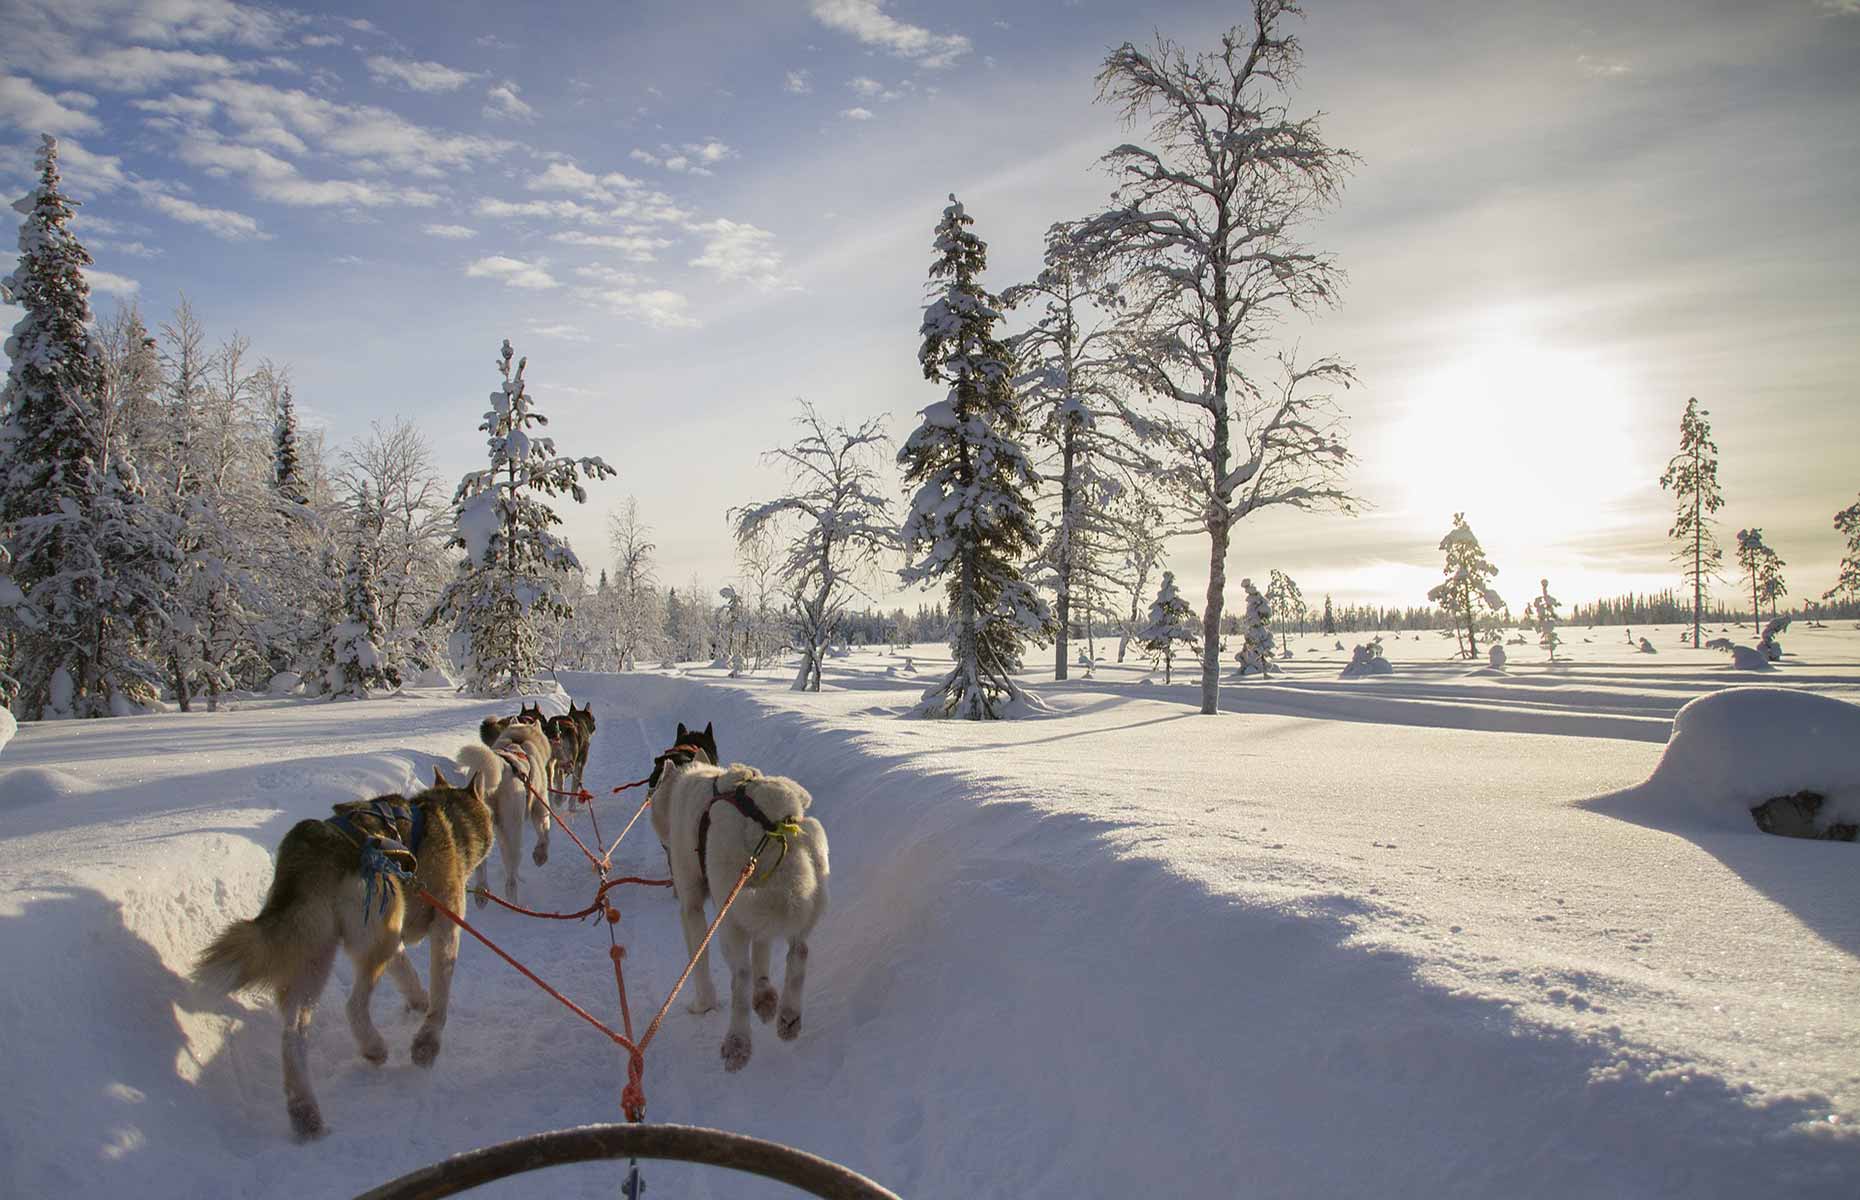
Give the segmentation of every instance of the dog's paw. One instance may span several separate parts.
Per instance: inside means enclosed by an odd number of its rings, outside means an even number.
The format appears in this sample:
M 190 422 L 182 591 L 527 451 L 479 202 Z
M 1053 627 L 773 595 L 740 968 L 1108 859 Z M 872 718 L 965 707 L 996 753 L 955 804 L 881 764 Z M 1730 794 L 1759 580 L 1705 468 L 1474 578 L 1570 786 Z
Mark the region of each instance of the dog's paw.
M 329 1132 L 314 1101 L 291 1102 L 288 1107 L 294 1138 L 300 1142 L 308 1142 L 324 1136 Z
M 411 1047 L 411 1057 L 415 1065 L 423 1067 L 431 1067 L 440 1050 L 441 1040 L 439 1032 L 435 1030 L 422 1030 L 416 1035 Z
M 545 865 L 548 860 L 548 850 L 545 844 L 538 843 L 533 849 L 532 856 L 533 862 L 538 866 Z
M 405 1012 L 410 1013 L 425 1013 L 430 1005 L 428 999 L 424 994 L 405 998 Z
M 801 1012 L 793 1010 L 784 1010 L 780 1015 L 776 1028 L 777 1036 L 783 1040 L 793 1040 L 798 1036 L 801 1023 Z
M 754 992 L 753 1010 L 758 1018 L 766 1025 L 775 1015 L 778 1003 L 778 994 L 774 988 L 766 982 Z
M 743 1069 L 750 1060 L 752 1050 L 750 1038 L 745 1035 L 731 1033 L 723 1040 L 721 1048 L 721 1057 L 726 1071 L 734 1073 Z
M 474 904 L 476 908 L 482 909 L 488 902 L 486 895 L 482 892 L 474 892 Z
M 686 1005 L 687 1012 L 694 1016 L 702 1015 L 716 1010 L 719 1006 L 716 997 L 705 997 L 701 995 L 695 995 Z
M 377 1036 L 371 1043 L 359 1047 L 359 1051 L 364 1060 L 375 1066 L 381 1066 L 386 1063 L 388 1056 L 388 1050 L 384 1041 Z

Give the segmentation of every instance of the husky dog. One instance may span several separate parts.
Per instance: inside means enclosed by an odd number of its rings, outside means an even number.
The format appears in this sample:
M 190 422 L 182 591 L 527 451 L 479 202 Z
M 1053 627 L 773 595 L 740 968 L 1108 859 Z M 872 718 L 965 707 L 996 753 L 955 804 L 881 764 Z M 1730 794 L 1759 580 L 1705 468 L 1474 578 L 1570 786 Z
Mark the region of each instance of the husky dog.
M 571 701 L 568 714 L 546 718 L 542 726 L 551 744 L 552 758 L 560 787 L 570 791 L 569 779 L 573 779 L 573 790 L 580 791 L 584 786 L 584 774 L 595 723 L 590 706 L 577 711 Z
M 702 732 L 689 731 L 681 721 L 677 727 L 672 749 L 655 758 L 653 771 L 648 784 L 649 800 L 655 795 L 668 766 L 677 767 L 699 757 L 708 765 L 716 765 L 719 757 L 712 723 L 708 723 Z M 650 816 L 653 827 L 669 858 L 670 850 L 670 809 L 668 804 L 653 803 Z M 695 881 L 700 891 L 693 901 L 700 909 L 705 898 L 701 876 Z M 715 1006 L 714 997 L 712 1003 L 704 1009 L 696 1009 L 692 1011 L 707 1011 Z M 708 974 L 706 955 L 703 973 Z M 682 897 L 675 884 L 674 891 Z
M 493 838 L 492 815 L 485 798 L 500 787 L 507 772 L 503 762 L 482 746 L 465 746 L 458 758 L 473 772 L 468 787 L 450 787 L 435 770 L 434 786 L 407 801 L 397 795 L 339 805 L 332 820 L 306 820 L 291 828 L 279 845 L 273 882 L 258 916 L 231 924 L 201 955 L 194 970 L 196 980 L 227 992 L 260 985 L 273 993 L 283 1018 L 282 1052 L 285 1101 L 294 1132 L 301 1141 L 327 1132 L 309 1078 L 306 1050 L 311 1019 L 339 946 L 351 956 L 356 972 L 346 1011 L 362 1057 L 378 1066 L 386 1061 L 388 1050 L 370 1016 L 371 995 L 384 970 L 392 977 L 411 1011 L 427 1011 L 410 1048 L 414 1063 L 429 1068 L 440 1050 L 460 932 L 416 894 L 422 888 L 456 911 L 463 905 L 466 878 L 488 854 Z M 364 871 L 365 846 L 412 866 L 413 878 L 406 882 L 385 871 Z M 430 998 L 403 948 L 426 937 L 431 945 Z
M 799 1034 L 809 935 L 827 906 L 829 866 L 827 837 L 819 821 L 803 815 L 812 802 L 808 791 L 792 779 L 766 776 L 740 763 L 724 768 L 691 760 L 668 760 L 652 797 L 656 829 L 663 818 L 666 846 L 689 953 L 696 953 L 705 931 L 704 897 L 726 898 L 759 845 L 764 848 L 756 869 L 717 931 L 731 975 L 730 1023 L 720 1051 L 726 1071 L 738 1071 L 748 1063 L 752 1050 L 748 1017 L 751 1007 L 764 1023 L 776 1018 L 777 1036 L 789 1041 Z M 717 1007 L 717 996 L 702 956 L 694 969 L 695 992 L 688 1009 L 697 1014 Z M 788 943 L 783 985 L 779 997 L 769 978 L 770 942 L 778 936 Z
M 519 866 L 523 822 L 527 818 L 537 835 L 531 858 L 538 867 L 548 862 L 551 815 L 545 799 L 552 775 L 551 747 L 541 725 L 514 718 L 502 727 L 489 749 L 506 767 L 499 786 L 487 792 L 487 800 L 494 815 L 504 879 L 503 898 L 513 903 L 519 902 Z M 489 859 L 479 862 L 475 884 L 481 890 L 489 887 Z M 480 894 L 474 898 L 480 908 L 487 902 Z

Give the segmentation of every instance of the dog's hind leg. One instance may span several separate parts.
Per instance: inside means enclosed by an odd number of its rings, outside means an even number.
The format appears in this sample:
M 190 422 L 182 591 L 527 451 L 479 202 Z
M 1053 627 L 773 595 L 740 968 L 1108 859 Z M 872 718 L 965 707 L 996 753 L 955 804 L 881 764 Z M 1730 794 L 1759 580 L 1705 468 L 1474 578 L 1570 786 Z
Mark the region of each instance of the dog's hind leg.
M 809 950 L 806 938 L 808 930 L 789 938 L 785 965 L 780 1014 L 776 1027 L 777 1036 L 784 1040 L 794 1040 L 798 1035 L 801 1022 L 802 1001 Z
M 757 1017 L 766 1024 L 775 1016 L 778 998 L 769 976 L 770 944 L 767 939 L 757 939 L 752 946 L 751 960 L 754 979 L 753 1009 Z
M 539 801 L 530 805 L 530 819 L 536 835 L 536 842 L 532 852 L 533 862 L 538 866 L 546 865 L 549 855 L 549 836 L 551 828 L 551 819 L 547 809 Z
M 411 1012 L 425 1011 L 429 1006 L 426 990 L 403 947 L 389 961 L 387 969 L 390 976 L 405 999 L 407 1010 Z M 479 904 L 486 902 L 480 897 Z
M 498 830 L 496 839 L 503 867 L 504 891 L 503 898 L 513 903 L 519 903 L 519 874 L 522 820 L 520 804 L 521 798 L 506 798 L 506 802 L 500 806 L 497 816 Z
M 751 961 L 751 948 L 749 936 L 737 926 L 727 923 L 719 931 L 724 958 L 731 971 L 731 994 L 729 1027 L 720 1051 L 726 1072 L 740 1071 L 750 1061 L 752 1050 L 749 1021 L 749 1002 Z
M 411 1048 L 412 1060 L 417 1066 L 430 1067 L 436 1058 L 441 1046 L 441 1035 L 446 1022 L 452 978 L 458 955 L 460 938 L 459 927 L 448 920 L 435 916 L 434 927 L 428 935 L 431 951 L 429 1010 L 414 1038 Z M 456 912 L 463 901 L 462 895 L 445 897 L 446 903 Z
M 688 1011 L 694 1015 L 708 1012 L 718 1008 L 718 998 L 711 978 L 708 946 L 700 951 L 708 925 L 704 913 L 703 897 L 700 893 L 694 903 L 682 897 L 680 915 L 688 953 L 697 956 L 692 976 L 693 994 L 687 1005 Z
M 387 910 L 371 917 L 366 908 L 344 914 L 343 943 L 349 950 L 354 967 L 354 980 L 346 1007 L 348 1020 L 362 1058 L 377 1066 L 385 1064 L 388 1054 L 386 1044 L 372 1020 L 370 1008 L 373 993 L 385 968 L 401 953 L 400 930 L 403 911 L 401 900 L 395 899 Z
M 282 1047 L 283 1084 L 286 1103 L 294 1134 L 298 1140 L 308 1140 L 323 1136 L 327 1132 L 310 1080 L 307 1063 L 307 1039 L 316 1003 L 327 981 L 337 948 L 334 938 L 309 953 L 279 995 L 279 1004 L 283 1021 Z

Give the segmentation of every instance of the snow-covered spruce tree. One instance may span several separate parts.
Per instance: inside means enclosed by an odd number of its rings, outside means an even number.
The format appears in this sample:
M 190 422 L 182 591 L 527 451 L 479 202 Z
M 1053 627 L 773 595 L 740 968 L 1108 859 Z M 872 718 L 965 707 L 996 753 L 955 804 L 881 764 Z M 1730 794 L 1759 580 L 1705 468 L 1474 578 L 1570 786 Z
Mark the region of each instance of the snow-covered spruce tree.
M 538 619 L 573 615 L 561 587 L 561 572 L 580 570 L 581 564 L 568 544 L 550 531 L 561 520 L 544 498 L 567 493 L 579 504 L 586 501 L 582 480 L 610 477 L 616 472 L 599 457 L 558 458 L 553 439 L 531 434 L 548 419 L 534 410 L 523 378 L 528 359 L 515 360 L 509 340 L 505 340 L 497 363 L 502 380 L 479 427 L 488 435 L 489 466 L 464 475 L 454 495 L 454 544 L 466 553 L 428 618 L 429 623 L 451 622 L 453 656 L 464 667 L 467 688 L 484 695 L 514 694 L 536 673 L 542 657 Z
M 1177 643 L 1191 651 L 1199 650 L 1199 621 L 1193 610 L 1180 595 L 1175 583 L 1173 573 L 1165 571 L 1158 593 L 1150 608 L 1148 622 L 1136 635 L 1140 645 L 1165 667 L 1165 684 L 1172 682 L 1172 669 Z
M 1503 601 L 1489 583 L 1499 570 L 1486 559 L 1483 550 L 1461 513 L 1455 513 L 1453 526 L 1438 546 L 1445 554 L 1444 581 L 1428 592 L 1428 599 L 1437 604 L 1454 619 L 1456 638 L 1463 621 L 1467 639 L 1459 651 L 1464 658 L 1477 657 L 1477 621 L 1474 610 L 1480 605 L 1493 614 L 1503 607 Z
M 1762 601 L 1780 596 L 1786 589 L 1781 580 L 1780 569 L 1785 564 L 1773 549 L 1763 541 L 1761 528 L 1741 529 L 1737 535 L 1736 561 L 1750 586 L 1753 600 L 1753 633 L 1761 635 Z
M 1266 596 L 1267 602 L 1274 616 L 1280 623 L 1280 631 L 1289 638 L 1293 622 L 1302 623 L 1307 610 L 1301 591 L 1295 581 L 1278 569 L 1271 569 Z
M 919 359 L 926 379 L 948 385 L 946 397 L 921 411 L 923 420 L 898 453 L 906 483 L 918 485 L 900 537 L 909 560 L 899 576 L 906 585 L 942 581 L 949 600 L 954 669 L 925 693 L 918 714 L 987 720 L 1010 715 L 1024 695 L 1012 679 L 1025 641 L 1043 642 L 1049 618 L 1044 604 L 1016 565 L 1039 546 L 1033 506 L 1038 479 L 1021 444 L 1025 422 L 1013 395 L 1010 355 L 992 332 L 1001 315 L 978 279 L 986 264 L 986 245 L 967 228 L 973 222 L 953 195 L 936 230 L 937 259 L 930 270 L 934 298 L 925 310 Z
M 386 670 L 385 640 L 376 581 L 376 559 L 379 530 L 371 527 L 377 512 L 365 488 L 359 499 L 357 526 L 343 582 L 343 620 L 327 633 L 330 642 L 329 667 L 322 690 L 331 695 L 365 699 L 371 692 L 392 686 Z
M 1276 649 L 1271 628 L 1272 613 L 1267 600 L 1254 586 L 1249 578 L 1243 578 L 1241 584 L 1245 596 L 1246 610 L 1241 623 L 1242 644 L 1236 655 L 1238 666 L 1235 675 L 1242 678 L 1267 675 L 1275 669 L 1272 660 L 1275 656 Z
M 39 185 L 12 207 L 21 214 L 18 266 L 0 282 L 0 298 L 25 310 L 4 345 L 11 365 L 0 398 L 0 559 L 10 564 L 10 574 L 0 577 L 0 619 L 13 639 L 10 673 L 16 678 L 18 714 L 29 719 L 99 716 L 130 712 L 156 698 L 156 668 L 144 653 L 145 639 L 159 628 L 162 578 L 171 567 L 161 515 L 145 502 L 122 428 L 121 409 L 104 401 L 104 373 L 89 336 L 89 289 L 81 270 L 93 261 L 68 227 L 75 202 L 62 193 L 56 139 L 45 136 L 38 153 Z
M 791 494 L 732 511 L 739 546 L 786 523 L 788 542 L 779 569 L 784 589 L 793 599 L 801 661 L 793 686 L 796 691 L 819 691 L 824 658 L 851 596 L 864 594 L 859 579 L 900 542 L 888 501 L 882 494 L 876 452 L 886 440 L 883 417 L 873 418 L 852 429 L 841 423 L 829 425 L 807 401 L 801 401 L 800 436 L 793 445 L 768 451 L 765 460 L 785 466 L 792 488 Z
M 1055 679 L 1068 678 L 1068 645 L 1075 589 L 1103 590 L 1113 580 L 1080 580 L 1081 568 L 1108 560 L 1099 550 L 1113 540 L 1108 505 L 1121 489 L 1109 469 L 1116 454 L 1110 427 L 1116 411 L 1104 396 L 1114 368 L 1109 351 L 1119 302 L 1103 256 L 1080 238 L 1076 225 L 1061 222 L 1048 229 L 1043 269 L 1032 282 L 1011 286 L 1001 294 L 1005 309 L 1039 305 L 1032 327 L 1005 342 L 1023 371 L 1015 382 L 1034 436 L 1047 452 L 1046 482 L 1057 485 L 1056 507 L 1047 523 L 1042 559 L 1051 572 L 1055 603 Z
M 1724 501 L 1717 480 L 1717 448 L 1711 438 L 1707 410 L 1699 409 L 1697 398 L 1690 398 L 1681 420 L 1681 446 L 1660 479 L 1661 488 L 1673 491 L 1677 506 L 1676 519 L 1668 534 L 1677 542 L 1674 559 L 1683 565 L 1683 575 L 1693 587 L 1693 627 L 1691 645 L 1700 649 L 1706 581 L 1715 576 L 1722 565 L 1722 554 L 1712 529 L 1711 515 L 1720 509 Z
M 130 462 L 140 464 L 154 460 L 149 451 L 159 433 L 160 419 L 161 364 L 157 346 L 135 304 L 119 305 L 110 315 L 98 323 L 93 341 L 102 369 L 102 404 L 106 418 L 119 432 L 127 448 Z
M 1127 43 L 1110 53 L 1098 78 L 1100 99 L 1119 105 L 1128 122 L 1148 122 L 1151 145 L 1122 144 L 1103 157 L 1119 178 L 1116 206 L 1085 223 L 1082 233 L 1122 263 L 1129 312 L 1123 368 L 1157 404 L 1140 415 L 1125 410 L 1124 417 L 1155 458 L 1151 468 L 1185 529 L 1199 529 L 1209 536 L 1210 568 L 1203 638 L 1202 713 L 1218 711 L 1219 641 L 1229 545 L 1234 527 L 1254 511 L 1271 506 L 1354 510 L 1354 499 L 1339 483 L 1351 457 L 1342 440 L 1340 419 L 1323 389 L 1352 383 L 1352 369 L 1328 356 L 1300 367 L 1290 353 L 1278 355 L 1279 382 L 1269 388 L 1247 370 L 1247 362 L 1287 312 L 1310 312 L 1334 303 L 1343 275 L 1332 259 L 1298 242 L 1299 228 L 1333 204 L 1355 155 L 1324 143 L 1317 117 L 1292 118 L 1284 101 L 1296 78 L 1302 49 L 1281 27 L 1298 10 L 1291 0 L 1252 0 L 1252 20 L 1225 33 L 1216 52 L 1193 55 L 1161 36 L 1148 52 Z
M 306 499 L 297 451 L 297 424 L 293 398 L 288 382 L 282 388 L 278 403 L 278 413 L 273 432 L 272 463 L 272 485 L 281 499 L 302 505 Z
M 1854 504 L 1836 514 L 1833 519 L 1834 528 L 1846 538 L 1845 551 L 1839 565 L 1836 582 L 1822 597 L 1828 602 L 1843 596 L 1850 602 L 1860 597 L 1860 498 Z
M 1560 602 L 1549 593 L 1547 578 L 1540 580 L 1541 594 L 1526 605 L 1526 618 L 1539 634 L 1540 644 L 1548 650 L 1551 663 L 1556 661 L 1556 647 L 1562 643 L 1556 632 L 1559 620 L 1558 607 Z
M 1325 597 L 1322 622 L 1322 632 L 1328 636 L 1334 636 L 1336 632 L 1336 625 L 1334 617 L 1331 597 L 1328 593 Z

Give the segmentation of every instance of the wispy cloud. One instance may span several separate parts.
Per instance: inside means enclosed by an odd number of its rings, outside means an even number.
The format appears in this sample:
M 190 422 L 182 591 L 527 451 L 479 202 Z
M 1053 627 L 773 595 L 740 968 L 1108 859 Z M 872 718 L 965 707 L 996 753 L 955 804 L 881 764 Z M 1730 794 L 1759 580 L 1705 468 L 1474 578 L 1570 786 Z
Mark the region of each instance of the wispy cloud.
M 82 274 L 94 292 L 100 292 L 126 298 L 134 296 L 139 290 L 139 282 L 124 276 L 92 267 L 84 267 Z
M 136 188 L 146 204 L 172 219 L 201 227 L 215 236 L 230 241 L 269 240 L 272 235 L 263 232 L 255 218 L 234 211 L 207 206 L 160 190 L 158 185 L 143 183 Z
M 686 143 L 681 146 L 661 145 L 658 154 L 638 147 L 628 154 L 632 160 L 675 172 L 706 176 L 714 174 L 710 166 L 735 156 L 737 151 L 713 137 L 697 143 Z
M 948 67 L 972 48 L 968 37 L 958 34 L 943 35 L 899 20 L 882 11 L 882 0 L 812 0 L 810 7 L 813 17 L 829 28 L 852 35 L 865 45 L 876 47 L 897 57 L 913 60 L 923 67 L 933 69 Z
M 578 326 L 571 323 L 561 322 L 546 323 L 531 320 L 526 322 L 526 331 L 533 336 L 567 341 L 586 342 L 591 340 L 590 335 Z M 550 390 L 564 390 L 558 386 Z
M 372 79 L 379 83 L 398 83 L 420 93 L 443 93 L 455 91 L 478 77 L 475 73 L 455 69 L 434 61 L 404 60 L 382 55 L 375 55 L 365 58 L 365 64 Z
M 540 174 L 525 181 L 525 189 L 535 191 L 567 191 L 585 198 L 610 203 L 616 202 L 620 193 L 637 190 L 642 184 L 616 171 L 598 175 L 583 169 L 571 162 L 559 160 L 552 163 Z
M 774 248 L 775 234 L 755 226 L 719 218 L 690 228 L 706 236 L 702 254 L 690 261 L 690 265 L 714 271 L 721 280 L 748 282 L 765 290 L 774 290 L 793 286 L 782 275 L 782 254 Z
M 306 179 L 291 163 L 262 148 L 227 142 L 211 131 L 194 129 L 182 135 L 178 149 L 180 159 L 214 176 L 239 175 L 249 179 L 254 192 L 262 198 L 287 205 L 313 207 L 343 206 L 364 208 L 401 205 L 427 207 L 437 203 L 439 197 L 433 192 L 390 185 L 380 181 Z
M 0 77 L 0 122 L 30 133 L 45 132 L 57 135 L 101 130 L 100 122 L 76 105 L 42 91 L 30 80 L 20 76 L 4 75 Z
M 654 261 L 657 251 L 673 245 L 670 240 L 642 233 L 630 234 L 597 234 L 578 231 L 564 231 L 551 235 L 551 240 L 559 243 L 614 251 L 629 261 L 643 263 Z
M 529 290 L 543 290 L 559 287 L 559 282 L 546 271 L 546 263 L 531 263 L 501 255 L 482 257 L 467 266 L 466 275 L 473 278 L 491 278 L 512 287 Z
M 475 229 L 456 224 L 428 224 L 423 227 L 423 232 L 431 236 L 454 240 L 464 240 L 474 238 L 479 235 Z
M 811 94 L 813 90 L 810 69 L 803 68 L 798 70 L 787 72 L 784 84 L 784 90 L 791 94 L 802 95 Z
M 512 148 L 512 143 L 496 139 L 428 130 L 384 108 L 362 105 L 344 105 L 295 89 L 285 89 L 251 81 L 221 80 L 195 85 L 194 97 L 214 101 L 240 141 L 303 156 L 312 148 L 353 160 L 372 169 L 397 170 L 428 178 L 443 178 L 456 171 L 495 158 Z
M 520 97 L 520 88 L 513 82 L 504 82 L 490 88 L 486 94 L 486 102 L 482 110 L 483 115 L 489 118 L 531 122 L 538 115 L 535 109 Z
M 868 121 L 874 118 L 874 113 L 870 110 L 863 107 L 854 107 L 841 110 L 840 115 L 844 118 L 859 121 Z

